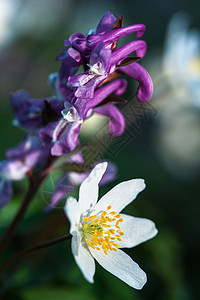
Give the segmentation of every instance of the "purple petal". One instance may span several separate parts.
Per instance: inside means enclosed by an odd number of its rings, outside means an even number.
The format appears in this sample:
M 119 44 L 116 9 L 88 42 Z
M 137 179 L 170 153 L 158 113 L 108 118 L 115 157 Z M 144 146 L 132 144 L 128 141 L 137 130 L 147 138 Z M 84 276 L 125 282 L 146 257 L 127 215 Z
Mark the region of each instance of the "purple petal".
M 69 84 L 74 87 L 84 86 L 85 83 L 86 85 L 88 81 L 94 77 L 94 75 L 89 75 L 89 73 L 87 72 L 85 72 L 80 74 L 70 77 L 72 76 L 69 76 L 68 81 Z
M 47 208 L 49 209 L 58 205 L 59 202 L 64 198 L 78 186 L 82 183 L 87 176 L 88 176 L 89 172 L 81 173 L 73 172 L 69 172 L 71 173 L 65 174 L 63 175 L 56 184 L 56 187 L 54 192 L 51 198 L 50 203 Z M 102 178 L 100 182 L 100 185 L 104 185 L 109 183 L 115 179 L 116 178 L 117 168 L 115 164 L 110 162 L 109 162 L 105 173 Z
M 48 83 L 51 89 L 58 98 L 59 100 L 58 104 L 56 105 L 57 111 L 59 108 L 59 114 L 63 107 L 60 109 L 61 105 L 62 103 L 63 105 L 62 99 L 67 97 L 68 98 L 72 99 L 74 96 L 74 90 L 66 85 L 65 80 L 62 80 L 65 82 L 61 82 L 60 80 L 59 73 L 51 73 L 48 78 Z M 58 107 L 59 102 L 60 104 Z
M 62 119 L 58 122 L 51 123 L 44 128 L 40 130 L 39 134 L 42 139 L 46 145 L 52 145 L 51 148 L 51 154 L 54 156 L 59 156 L 63 154 L 68 153 L 75 149 L 76 147 L 79 143 L 78 138 L 81 127 L 82 121 L 69 122 L 64 119 Z
M 75 96 L 78 98 L 93 98 L 95 89 L 101 81 L 103 81 L 107 76 L 107 72 L 111 55 L 111 50 L 105 48 L 103 43 L 102 42 L 96 46 L 91 53 L 90 60 L 90 68 L 91 68 L 95 65 L 97 68 L 97 75 L 96 73 L 89 70 L 84 73 L 71 77 L 69 77 L 68 82 L 71 86 L 76 87 L 78 88 L 75 92 Z
M 117 168 L 115 164 L 111 162 L 108 162 L 108 165 L 106 171 L 103 176 L 100 182 L 100 185 L 105 185 L 109 183 L 115 179 L 116 177 L 117 172 Z M 83 181 L 89 174 L 89 172 L 83 173 L 70 172 L 69 175 L 69 182 L 71 182 L 71 184 L 75 186 L 79 186 Z M 94 167 L 96 165 L 95 163 Z
M 50 151 L 49 147 L 43 147 L 41 139 L 38 136 L 31 133 L 27 135 L 21 143 L 14 148 L 11 149 L 6 152 L 6 155 L 9 160 L 3 162 L 0 169 L 3 172 L 8 174 L 3 175 L 9 179 L 16 180 L 20 180 L 25 177 L 27 171 L 31 169 L 37 165 L 46 163 L 50 155 Z
M 70 46 L 67 50 L 68 53 L 70 57 L 74 60 L 79 63 L 81 60 L 81 56 L 79 51 L 74 49 L 71 47 Z
M 93 65 L 98 64 L 99 66 L 99 70 L 102 75 L 105 75 L 107 72 L 111 56 L 112 52 L 111 49 L 105 48 L 105 46 L 103 42 L 101 42 L 92 50 L 90 58 L 90 65 Z
M 143 58 L 146 52 L 146 48 L 147 48 L 146 42 L 145 42 L 141 40 L 137 40 L 139 41 L 134 41 L 127 44 L 115 50 L 112 54 L 110 61 L 110 67 L 117 64 L 122 60 L 128 56 L 126 55 L 128 55 L 133 52 L 136 51 L 136 56 L 142 58 Z
M 72 34 L 69 38 L 69 41 L 74 49 L 78 50 L 80 52 L 87 52 L 90 50 L 87 47 L 86 42 L 87 44 L 87 38 L 81 33 L 74 33 L 76 34 Z
M 88 103 L 88 99 L 82 98 L 74 98 L 70 103 L 75 107 L 81 119 L 83 119 L 87 103 Z
M 42 101 L 31 99 L 29 93 L 23 90 L 20 90 L 10 95 L 11 102 L 14 112 L 15 118 L 15 124 L 19 126 L 23 127 L 27 129 L 35 129 L 41 127 L 43 123 L 42 112 L 43 104 L 44 106 L 43 101 Z
M 49 205 L 47 206 L 48 210 L 58 205 L 59 202 L 64 198 L 71 192 L 75 189 L 75 185 L 74 185 L 70 182 L 69 177 L 66 173 L 65 175 L 64 175 L 60 178 L 56 184 L 55 190 L 51 197 Z
M 46 99 L 34 99 L 30 98 L 30 94 L 23 90 L 20 90 L 11 94 L 11 101 L 13 108 L 15 116 L 14 124 L 18 126 L 22 127 L 28 130 L 37 130 L 53 119 L 54 120 L 58 119 L 60 112 L 63 108 L 63 101 L 54 97 L 50 97 Z
M 24 163 L 27 168 L 30 169 L 34 168 L 38 163 L 42 162 L 44 163 L 46 159 L 44 158 L 49 157 L 49 152 L 46 147 L 45 149 L 41 147 L 42 148 L 37 149 L 26 154 L 26 156 L 24 158 Z
M 102 87 L 97 89 L 94 94 L 94 98 L 88 101 L 86 108 L 86 111 L 90 110 L 89 109 L 94 107 L 99 104 L 107 97 L 112 93 L 115 92 L 116 95 L 121 95 L 126 89 L 127 85 L 127 81 L 124 79 L 118 79 L 114 81 L 113 81 Z
M 100 182 L 100 185 L 105 185 L 111 182 L 116 179 L 117 173 L 117 167 L 114 163 L 110 162 L 108 162 L 108 165 L 106 171 L 103 176 Z
M 78 62 L 73 59 L 68 53 L 67 50 L 63 50 L 60 55 L 56 58 L 56 61 L 61 61 L 62 63 L 59 71 L 60 79 L 61 83 L 63 79 L 67 79 L 69 75 L 72 76 L 75 74 L 82 62 L 80 61 Z
M 153 91 L 153 84 L 150 76 L 148 73 L 142 66 L 135 62 L 127 66 L 121 67 L 118 69 L 122 72 L 132 77 L 138 81 L 139 82 L 139 86 L 137 92 L 137 97 L 141 102 L 145 102 L 151 98 Z
M 69 163 L 76 163 L 83 164 L 84 160 L 83 161 L 83 156 L 81 152 L 74 154 L 71 156 L 70 157 L 68 160 Z
M 112 11 L 109 11 L 105 13 L 99 23 L 97 27 L 96 32 L 97 34 L 105 32 L 112 30 L 114 23 L 115 22 L 117 18 L 110 12 Z
M 15 159 L 16 160 L 12 160 L 4 161 L 0 162 L 0 175 L 4 178 L 10 180 L 14 180 L 18 181 L 24 178 L 26 174 L 29 169 L 24 163 L 23 161 Z
M 51 145 L 52 143 L 52 136 L 54 132 L 54 131 L 58 125 L 59 124 L 59 120 L 58 122 L 52 122 L 45 126 L 44 128 L 40 129 L 39 134 L 39 135 L 42 140 L 44 145 Z
M 107 106 L 98 107 L 94 109 L 93 110 L 94 113 L 97 113 L 106 116 L 110 118 L 109 125 L 110 132 L 114 135 L 119 136 L 117 135 L 121 135 L 124 131 L 125 127 L 125 120 L 122 114 L 118 108 L 113 105 L 105 105 Z
M 82 123 L 80 122 L 72 122 L 74 123 L 70 123 L 70 124 L 65 132 L 65 135 L 60 140 L 55 143 L 51 149 L 51 154 L 54 156 L 59 156 L 72 151 L 77 147 L 79 143 L 78 138 L 80 131 Z
M 11 182 L 9 180 L 3 179 L 0 182 L 0 209 L 7 204 L 10 200 L 12 196 L 12 189 Z
M 69 82 L 73 87 L 77 87 L 77 89 L 75 92 L 75 96 L 78 98 L 93 98 L 94 96 L 94 91 L 95 89 L 101 81 L 103 81 L 107 76 L 108 75 L 102 76 L 91 75 L 87 72 L 82 74 L 81 74 L 71 77 L 69 77 Z
M 106 47 L 107 46 L 110 44 L 111 44 L 121 38 L 131 33 L 136 32 L 136 37 L 138 38 L 142 36 L 146 28 L 145 25 L 141 24 L 135 24 L 137 25 L 132 25 L 125 27 L 114 29 L 103 34 L 89 35 L 87 39 L 88 45 L 92 50 L 100 41 L 103 41 Z
M 6 151 L 6 157 L 9 158 L 17 158 L 22 157 L 27 153 L 38 148 L 38 149 L 41 148 L 41 140 L 36 134 L 30 133 L 31 134 L 27 134 L 22 142 L 15 147 Z
M 71 42 L 69 40 L 65 39 L 63 43 L 64 46 L 69 47 L 71 46 Z

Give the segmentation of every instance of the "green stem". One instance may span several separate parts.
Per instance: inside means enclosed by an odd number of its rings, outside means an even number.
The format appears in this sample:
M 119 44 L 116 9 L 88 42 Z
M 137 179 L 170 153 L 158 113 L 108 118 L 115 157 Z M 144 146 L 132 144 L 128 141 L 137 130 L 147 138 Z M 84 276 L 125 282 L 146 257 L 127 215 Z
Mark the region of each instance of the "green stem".
M 46 175 L 41 174 L 43 175 L 38 176 L 37 180 L 31 184 L 30 184 L 27 192 L 25 196 L 21 206 L 20 205 L 19 211 L 18 211 L 10 225 L 4 234 L 0 243 L 0 252 L 2 251 L 7 243 L 10 239 L 16 227 L 26 211 L 27 208 L 29 204 L 35 195 L 39 187 L 44 179 Z
M 71 234 L 67 234 L 67 235 L 62 236 L 52 240 L 46 241 L 41 243 L 27 248 L 19 252 L 13 256 L 0 267 L 0 272 L 2 272 L 9 266 L 16 261 L 21 257 L 25 255 L 34 251 L 42 249 L 50 246 L 64 241 L 72 238 L 72 236 Z

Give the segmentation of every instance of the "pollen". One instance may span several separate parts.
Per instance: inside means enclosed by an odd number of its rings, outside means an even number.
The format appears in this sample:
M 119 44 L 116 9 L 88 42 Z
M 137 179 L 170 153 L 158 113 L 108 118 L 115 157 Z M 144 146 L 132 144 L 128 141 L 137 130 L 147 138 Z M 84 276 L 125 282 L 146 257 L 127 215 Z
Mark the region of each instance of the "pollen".
M 83 224 L 83 231 L 86 243 L 93 249 L 100 250 L 102 249 L 105 254 L 108 255 L 108 250 L 112 251 L 116 251 L 120 247 L 117 242 L 122 240 L 123 233 L 120 228 L 120 223 L 123 222 L 121 215 L 116 212 L 111 210 L 111 205 L 109 205 L 106 210 L 99 215 L 94 215 L 87 217 L 85 216 L 83 219 L 84 223 Z

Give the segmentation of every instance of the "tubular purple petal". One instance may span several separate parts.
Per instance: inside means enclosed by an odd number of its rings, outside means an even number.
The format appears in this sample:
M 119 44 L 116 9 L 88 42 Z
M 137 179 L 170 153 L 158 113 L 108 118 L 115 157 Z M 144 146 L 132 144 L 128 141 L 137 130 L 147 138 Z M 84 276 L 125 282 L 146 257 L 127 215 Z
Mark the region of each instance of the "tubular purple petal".
M 139 86 L 137 92 L 137 97 L 141 102 L 145 102 L 147 101 L 151 98 L 153 91 L 153 84 L 150 76 L 148 73 L 142 66 L 135 62 L 127 66 L 121 67 L 118 69 L 122 72 L 132 77 L 139 82 Z
M 89 100 L 86 107 L 86 110 L 90 110 L 89 109 L 94 107 L 100 103 L 107 97 L 112 93 L 115 92 L 116 95 L 121 95 L 126 89 L 127 85 L 127 81 L 124 79 L 118 79 L 96 90 L 94 94 L 94 98 Z
M 136 32 L 136 36 L 137 38 L 141 37 L 144 33 L 146 28 L 146 26 L 142 24 L 134 24 L 136 25 L 132 25 L 120 28 L 114 29 L 103 34 L 89 35 L 87 39 L 88 46 L 92 49 L 101 41 L 103 41 L 106 46 L 116 41 L 121 38 L 134 32 Z
M 110 61 L 110 68 L 114 65 L 119 63 L 122 59 L 126 58 L 127 56 L 128 55 L 133 52 L 136 51 L 136 56 L 142 58 L 143 58 L 146 52 L 146 48 L 147 48 L 146 42 L 142 40 L 137 40 L 139 41 L 134 41 L 127 44 L 115 50 L 112 54 Z
M 107 105 L 105 106 L 98 107 L 92 110 L 94 111 L 92 112 L 97 113 L 106 116 L 110 118 L 109 124 L 109 128 L 111 133 L 116 136 L 120 135 L 124 132 L 125 126 L 125 121 L 124 117 L 118 108 L 113 105 Z

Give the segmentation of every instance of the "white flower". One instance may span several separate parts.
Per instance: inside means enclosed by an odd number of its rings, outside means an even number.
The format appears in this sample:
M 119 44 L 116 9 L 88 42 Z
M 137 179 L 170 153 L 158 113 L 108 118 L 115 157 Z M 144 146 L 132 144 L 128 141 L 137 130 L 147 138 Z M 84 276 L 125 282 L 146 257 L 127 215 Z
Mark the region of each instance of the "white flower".
M 138 218 L 123 214 L 119 214 L 121 210 L 134 200 L 139 192 L 140 192 L 146 187 L 143 179 L 134 179 L 118 184 L 105 195 L 97 202 L 98 196 L 98 185 L 107 167 L 107 162 L 96 165 L 89 175 L 83 182 L 80 187 L 79 196 L 79 201 L 72 197 L 68 197 L 64 210 L 71 224 L 70 232 L 72 235 L 72 252 L 76 262 L 82 272 L 85 279 L 92 283 L 95 270 L 95 265 L 94 258 L 103 267 L 108 271 L 132 287 L 140 290 L 146 282 L 146 275 L 142 269 L 124 252 L 118 248 L 128 248 L 133 247 L 153 237 L 158 233 L 154 223 L 148 219 Z
M 164 64 L 164 71 L 168 78 L 172 88 L 175 88 L 176 94 L 180 94 L 180 98 L 185 98 L 185 101 L 181 99 L 178 104 L 191 104 L 200 109 L 200 41 L 200 33 L 199 29 L 195 28 L 189 28 L 191 21 L 191 17 L 187 13 L 181 12 L 177 12 L 171 19 L 168 26 L 167 30 L 166 43 L 163 62 Z M 172 103 L 174 100 L 172 98 Z
M 173 175 L 183 180 L 187 179 L 192 180 L 199 175 L 200 167 L 200 133 L 199 129 L 200 125 L 200 30 L 196 28 L 190 28 L 190 24 L 193 19 L 186 13 L 178 12 L 171 18 L 167 27 L 167 31 L 163 56 L 163 70 L 157 56 L 154 65 L 155 69 L 152 73 L 155 86 L 153 104 L 158 113 L 156 120 L 156 127 L 153 133 L 153 138 L 155 143 L 154 147 L 159 157 L 165 168 Z

